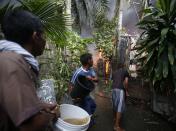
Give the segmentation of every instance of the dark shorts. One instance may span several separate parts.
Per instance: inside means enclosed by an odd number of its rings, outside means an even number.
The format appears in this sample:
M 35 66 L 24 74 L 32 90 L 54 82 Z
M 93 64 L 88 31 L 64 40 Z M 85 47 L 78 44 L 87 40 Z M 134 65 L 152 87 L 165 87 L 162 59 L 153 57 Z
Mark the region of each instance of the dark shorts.
M 86 110 L 89 115 L 93 115 L 96 109 L 96 104 L 94 100 L 94 99 L 91 98 L 91 96 L 86 96 L 86 97 L 82 99 L 77 99 L 76 101 L 76 99 L 73 101 L 74 105 L 78 106 L 85 110 L 85 112 Z
M 113 109 L 115 112 L 119 112 L 123 113 L 125 109 L 125 94 L 124 90 L 120 89 L 113 89 L 112 92 L 112 101 Z

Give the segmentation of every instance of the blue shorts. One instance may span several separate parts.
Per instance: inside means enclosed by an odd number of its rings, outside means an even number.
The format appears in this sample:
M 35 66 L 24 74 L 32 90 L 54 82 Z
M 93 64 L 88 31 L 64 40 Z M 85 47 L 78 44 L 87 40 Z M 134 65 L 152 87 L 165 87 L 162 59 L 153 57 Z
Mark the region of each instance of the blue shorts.
M 125 109 L 125 94 L 124 90 L 120 89 L 113 89 L 112 92 L 112 101 L 113 109 L 115 112 L 119 112 L 123 113 Z

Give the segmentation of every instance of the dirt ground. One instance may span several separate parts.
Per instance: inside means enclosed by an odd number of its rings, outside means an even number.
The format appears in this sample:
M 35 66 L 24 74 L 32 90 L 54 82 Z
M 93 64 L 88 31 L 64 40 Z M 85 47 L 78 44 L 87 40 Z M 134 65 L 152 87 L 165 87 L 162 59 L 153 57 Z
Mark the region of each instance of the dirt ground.
M 123 128 L 127 131 L 176 131 L 176 126 L 175 128 L 173 124 L 169 123 L 164 119 L 160 116 L 152 112 L 150 108 L 150 91 L 147 86 L 143 86 L 143 82 L 140 80 L 133 80 L 135 79 L 131 80 L 130 79 L 129 88 L 130 97 L 127 98 L 126 110 L 123 116 L 122 124 Z M 96 122 L 96 123 L 93 127 L 88 130 L 90 131 L 112 131 L 113 129 L 112 110 L 110 94 L 111 94 L 109 89 L 109 92 L 104 92 L 107 91 L 104 81 L 101 81 L 98 86 L 99 87 L 95 90 L 95 94 L 94 94 L 97 105 L 96 118 L 95 116 Z

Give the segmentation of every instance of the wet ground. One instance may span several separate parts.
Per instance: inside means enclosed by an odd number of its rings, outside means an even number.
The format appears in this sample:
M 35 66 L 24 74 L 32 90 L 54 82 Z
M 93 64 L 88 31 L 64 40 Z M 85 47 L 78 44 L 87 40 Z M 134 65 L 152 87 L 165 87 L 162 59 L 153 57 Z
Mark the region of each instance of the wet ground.
M 175 128 L 173 124 L 169 123 L 164 119 L 160 116 L 152 112 L 150 108 L 150 92 L 148 87 L 144 86 L 142 81 L 131 80 L 129 86 L 130 84 L 129 89 L 130 97 L 127 98 L 127 107 L 125 112 L 123 116 L 122 124 L 125 130 L 128 131 L 176 131 L 176 126 Z M 110 89 L 104 89 L 108 87 L 106 87 L 103 81 L 101 83 L 96 90 L 94 95 L 97 103 L 97 108 L 96 115 L 95 120 L 96 118 L 96 124 L 88 131 L 112 131 L 113 127 L 113 122 L 112 111 L 110 95 Z
M 95 115 L 96 124 L 88 131 L 112 131 L 113 127 L 112 119 L 113 115 L 112 117 L 112 111 L 111 104 L 109 100 L 109 99 L 102 97 L 96 96 L 97 107 L 96 116 Z

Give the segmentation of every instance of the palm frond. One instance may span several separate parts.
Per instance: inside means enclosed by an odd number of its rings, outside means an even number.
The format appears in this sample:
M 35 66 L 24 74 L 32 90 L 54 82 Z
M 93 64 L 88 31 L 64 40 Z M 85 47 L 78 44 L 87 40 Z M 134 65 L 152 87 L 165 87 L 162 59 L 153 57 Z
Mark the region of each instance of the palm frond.
M 49 38 L 54 41 L 59 43 L 60 42 L 66 41 L 66 35 L 67 33 L 66 24 L 65 25 L 67 18 L 60 10 L 64 9 L 63 8 L 61 4 L 54 2 L 50 2 L 47 0 L 41 0 L 36 2 L 35 0 L 22 0 L 24 1 L 19 0 L 23 7 L 24 8 L 30 11 L 40 18 L 45 28 L 46 32 L 47 33 Z

